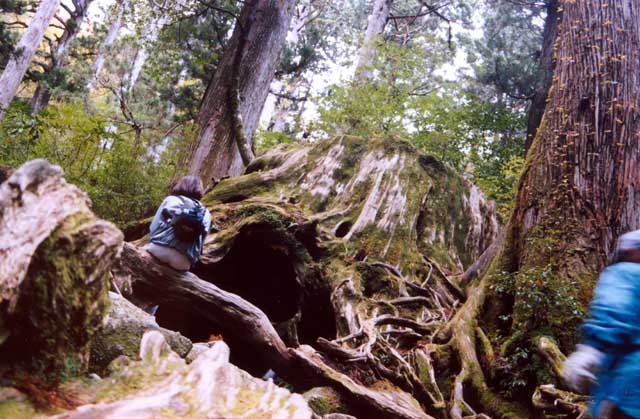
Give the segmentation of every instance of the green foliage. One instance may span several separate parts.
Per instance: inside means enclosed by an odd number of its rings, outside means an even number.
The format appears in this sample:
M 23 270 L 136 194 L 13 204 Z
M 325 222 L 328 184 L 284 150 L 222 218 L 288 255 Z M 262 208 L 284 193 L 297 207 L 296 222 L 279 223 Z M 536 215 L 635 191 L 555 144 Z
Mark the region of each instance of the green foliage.
M 66 103 L 51 105 L 38 115 L 32 115 L 28 109 L 15 104 L 9 111 L 0 128 L 0 164 L 16 167 L 28 160 L 35 158 L 46 158 L 52 163 L 60 165 L 65 171 L 65 178 L 87 192 L 92 200 L 94 210 L 98 215 L 122 226 L 131 221 L 150 215 L 166 193 L 170 180 L 174 172 L 173 163 L 182 151 L 174 145 L 164 150 L 159 159 L 153 155 L 144 138 L 139 138 L 125 127 L 112 124 L 105 115 L 98 113 L 87 113 L 80 104 Z
M 270 148 L 276 145 L 281 144 L 289 144 L 294 142 L 287 134 L 280 132 L 273 132 L 261 129 L 258 129 L 254 137 L 254 141 L 255 151 L 258 155 L 263 153 Z
M 348 133 L 365 137 L 400 137 L 410 142 L 422 153 L 432 155 L 460 171 L 466 170 L 471 172 L 475 183 L 492 199 L 497 201 L 500 214 L 506 219 L 512 205 L 516 184 L 523 162 L 522 154 L 524 139 L 522 134 L 526 121 L 524 112 L 516 112 L 506 107 L 483 102 L 478 96 L 453 87 L 416 96 L 389 83 L 375 81 L 363 84 L 351 83 L 334 87 L 330 96 L 320 109 L 321 121 L 319 125 L 323 130 L 334 134 L 340 131 L 340 127 L 348 127 Z
M 555 382 L 555 376 L 549 369 L 549 364 L 536 352 L 534 340 L 540 336 L 553 336 L 568 347 L 572 347 L 578 339 L 577 331 L 585 312 L 578 298 L 578 284 L 558 274 L 557 263 L 553 261 L 547 265 L 535 267 L 513 273 L 501 272 L 495 279 L 492 289 L 502 301 L 513 301 L 512 314 L 501 315 L 499 320 L 508 326 L 510 336 L 503 341 L 500 356 L 497 361 L 496 384 L 504 395 L 513 398 L 521 397 L 527 400 L 537 383 Z M 559 236 L 558 232 L 551 232 L 544 236 L 534 235 L 528 240 L 532 241 L 536 252 L 549 253 L 554 251 Z
M 468 58 L 474 69 L 479 86 L 489 87 L 494 90 L 494 94 L 511 103 L 521 105 L 525 102 L 524 98 L 533 92 L 540 78 L 538 61 L 541 52 L 544 9 L 546 5 L 542 2 L 534 2 L 518 4 L 502 0 L 483 0 L 483 38 L 468 42 Z
M 0 70 L 4 68 L 14 50 L 17 39 L 15 28 L 8 23 L 11 19 L 8 18 L 0 20 Z M 16 0 L 0 0 L 0 13 L 4 16 L 9 16 L 9 14 L 14 14 L 18 15 L 24 13 L 27 5 L 26 1 Z
M 524 333 L 528 335 L 555 334 L 557 330 L 566 330 L 566 338 L 574 338 L 575 328 L 579 323 L 584 313 L 580 303 L 577 298 L 577 284 L 566 279 L 557 274 L 557 270 L 552 264 L 542 267 L 532 268 L 512 274 L 504 273 L 492 288 L 499 294 L 506 294 L 515 301 L 512 318 L 502 318 L 501 320 L 511 322 L 511 329 L 518 333 Z
M 525 160 L 524 157 L 517 155 L 507 156 L 507 161 L 500 161 L 495 165 L 498 170 L 495 174 L 490 172 L 491 166 L 487 165 L 481 165 L 477 166 L 474 178 L 474 182 L 492 199 L 497 203 L 498 214 L 503 222 L 506 222 L 512 211 L 515 202 L 515 198 L 517 190 L 517 183 L 523 169 Z

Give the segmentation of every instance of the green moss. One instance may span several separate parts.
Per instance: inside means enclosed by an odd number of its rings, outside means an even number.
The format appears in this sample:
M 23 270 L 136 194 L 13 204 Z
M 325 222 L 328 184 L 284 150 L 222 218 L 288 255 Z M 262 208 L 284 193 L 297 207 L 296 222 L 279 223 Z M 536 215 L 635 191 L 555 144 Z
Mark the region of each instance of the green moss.
M 339 394 L 333 389 L 329 387 L 316 387 L 304 393 L 303 396 L 306 401 L 313 412 L 320 416 L 323 416 L 332 413 L 347 413 L 347 410 Z
M 356 271 L 360 274 L 362 285 L 363 294 L 368 297 L 372 297 L 373 295 L 391 289 L 392 282 L 388 277 L 387 273 L 383 268 L 371 265 L 371 264 L 363 262 L 356 263 Z
M 49 415 L 45 415 L 36 411 L 31 404 L 27 401 L 5 400 L 0 402 L 0 418 L 7 419 L 22 419 L 26 418 L 35 419 L 43 418 Z
M 107 271 L 96 277 L 95 262 L 87 257 L 87 248 L 101 245 L 93 236 L 88 223 L 92 222 L 88 214 L 79 213 L 66 219 L 39 247 L 33 258 L 25 279 L 17 313 L 11 321 L 15 326 L 10 337 L 2 348 L 4 359 L 21 365 L 28 373 L 37 375 L 47 383 L 57 383 L 84 372 L 87 366 L 89 342 L 99 327 L 108 305 L 107 293 L 109 285 Z
M 243 201 L 249 198 L 258 196 L 268 191 L 273 181 L 266 180 L 261 172 L 254 172 L 246 175 L 223 180 L 219 183 L 208 193 L 203 197 L 202 202 L 207 205 L 219 203 L 227 203 Z

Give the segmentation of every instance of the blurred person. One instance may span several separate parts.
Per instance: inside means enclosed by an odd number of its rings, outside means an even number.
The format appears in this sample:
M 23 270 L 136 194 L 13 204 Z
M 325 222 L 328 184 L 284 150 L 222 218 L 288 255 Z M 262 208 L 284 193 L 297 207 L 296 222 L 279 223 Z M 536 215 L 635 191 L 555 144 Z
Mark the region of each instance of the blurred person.
M 623 235 L 618 240 L 614 263 L 606 268 L 599 277 L 591 304 L 589 316 L 582 326 L 583 341 L 564 363 L 562 375 L 564 380 L 572 390 L 584 394 L 590 391 L 592 396 L 590 409 L 594 419 L 640 419 L 640 229 Z

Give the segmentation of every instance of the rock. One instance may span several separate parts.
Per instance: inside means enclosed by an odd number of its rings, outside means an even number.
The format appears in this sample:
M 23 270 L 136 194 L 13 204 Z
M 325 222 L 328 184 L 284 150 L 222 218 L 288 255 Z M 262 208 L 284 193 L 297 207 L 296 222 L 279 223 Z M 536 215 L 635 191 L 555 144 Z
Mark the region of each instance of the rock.
M 358 419 L 354 416 L 338 413 L 331 413 L 333 414 L 324 415 L 323 418 L 324 419 Z
M 20 402 L 25 401 L 27 398 L 25 394 L 14 388 L 10 387 L 0 387 L 0 403 L 9 400 L 14 400 Z
M 331 387 L 315 387 L 302 394 L 309 406 L 315 413 L 321 416 L 333 413 L 343 413 L 347 411 L 340 395 Z
M 146 332 L 152 330 L 159 331 L 165 338 L 172 350 L 182 357 L 186 356 L 192 349 L 192 344 L 190 340 L 178 333 L 160 327 L 152 316 L 135 306 L 117 293 L 109 292 L 110 306 L 109 311 L 104 320 L 103 327 L 96 335 L 91 345 L 90 370 L 103 375 L 109 363 L 120 356 L 124 355 L 130 358 L 134 358 L 139 354 L 141 339 Z
M 206 352 L 212 347 L 215 342 L 210 342 L 208 343 L 194 343 L 190 351 L 185 358 L 186 362 L 189 363 L 193 362 L 197 357 Z
M 69 419 L 92 418 L 98 419 L 143 418 L 172 418 L 185 416 L 203 418 L 262 418 L 307 419 L 312 417 L 312 412 L 301 395 L 291 393 L 286 389 L 278 387 L 271 382 L 255 378 L 229 363 L 230 348 L 222 341 L 217 341 L 188 365 L 170 348 L 162 334 L 157 331 L 146 332 L 140 345 L 140 361 L 133 362 L 117 374 L 101 381 L 108 381 L 110 387 L 103 387 L 100 395 L 116 401 L 107 401 L 81 406 L 74 411 L 55 416 L 51 419 Z M 137 380 L 134 387 L 130 384 L 133 378 Z
M 90 202 L 86 194 L 62 178 L 62 170 L 44 160 L 33 160 L 18 168 L 0 187 L 0 360 L 16 373 L 20 370 L 36 376 L 44 383 L 56 383 L 84 372 L 87 364 L 90 341 L 100 326 L 108 305 L 109 272 L 113 261 L 122 248 L 123 234 L 111 223 L 97 219 L 90 209 Z

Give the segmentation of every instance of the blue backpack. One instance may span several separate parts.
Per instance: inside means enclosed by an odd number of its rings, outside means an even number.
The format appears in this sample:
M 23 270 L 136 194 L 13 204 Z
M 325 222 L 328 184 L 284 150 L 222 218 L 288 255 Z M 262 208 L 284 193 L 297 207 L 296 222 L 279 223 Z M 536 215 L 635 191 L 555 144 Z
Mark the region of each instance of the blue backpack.
M 181 196 L 180 198 L 183 202 L 184 206 L 180 213 L 174 215 L 172 222 L 175 237 L 180 241 L 187 243 L 193 243 L 205 232 L 204 217 L 206 210 L 199 201 L 186 198 Z

